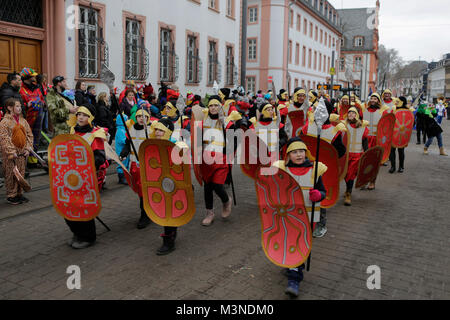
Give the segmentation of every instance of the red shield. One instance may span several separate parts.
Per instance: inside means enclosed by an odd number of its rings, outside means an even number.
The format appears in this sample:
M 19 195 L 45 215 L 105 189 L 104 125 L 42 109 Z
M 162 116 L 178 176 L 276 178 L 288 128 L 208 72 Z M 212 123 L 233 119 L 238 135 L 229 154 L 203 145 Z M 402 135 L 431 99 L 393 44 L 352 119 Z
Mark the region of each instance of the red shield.
M 288 113 L 288 116 L 290 120 L 292 127 L 292 137 L 296 137 L 300 135 L 300 132 L 305 123 L 305 117 L 304 112 L 303 110 L 299 110 L 297 111 L 293 111 Z
M 262 226 L 261 231 L 261 237 L 262 247 L 268 259 L 277 266 L 288 268 L 293 267 L 297 267 L 305 262 L 309 255 L 311 250 L 312 236 L 309 218 L 305 206 L 301 186 L 286 172 L 280 169 L 275 174 L 269 175 L 263 175 L 259 172 L 255 184 L 256 192 L 258 200 L 260 217 Z
M 408 146 L 412 132 L 414 124 L 414 116 L 412 112 L 408 110 L 400 110 L 395 113 L 396 120 L 393 135 L 392 147 L 397 148 L 404 148 Z
M 383 155 L 381 163 L 385 163 L 389 158 L 389 154 L 390 155 L 393 136 L 394 128 L 396 120 L 395 116 L 390 113 L 382 116 L 378 123 L 377 128 L 377 134 L 376 138 L 377 146 L 381 146 L 383 149 Z
M 53 138 L 49 146 L 48 151 L 50 186 L 53 206 L 58 213 L 67 220 L 74 221 L 89 221 L 97 217 L 101 209 L 101 205 L 95 166 L 95 161 L 92 149 L 88 143 L 82 138 L 76 135 L 64 134 Z
M 266 144 L 255 134 L 253 130 L 247 130 L 241 144 L 240 155 L 240 166 L 243 173 L 255 181 L 258 171 L 261 166 L 266 166 L 270 165 L 269 151 Z
M 346 153 L 340 158 L 339 159 L 339 179 L 340 181 L 344 179 L 347 173 L 348 169 L 349 149 L 349 142 L 350 136 L 348 132 L 349 131 L 345 132 L 342 132 L 342 141 L 344 145 L 346 148 Z
M 355 188 L 359 188 L 375 180 L 378 174 L 384 150 L 381 146 L 377 146 L 367 150 L 361 157 L 358 166 L 357 180 L 356 183 Z
M 322 177 L 323 182 L 327 192 L 326 198 L 321 202 L 321 207 L 325 208 L 329 208 L 335 205 L 339 197 L 339 164 L 338 155 L 336 150 L 333 145 L 321 139 L 320 142 L 319 161 L 325 164 L 328 168 L 324 175 Z M 301 139 L 303 140 L 311 154 L 314 158 L 316 157 L 317 147 L 317 138 L 309 136 L 302 136 Z M 312 159 L 309 160 L 313 161 Z
M 195 115 L 191 119 L 191 126 L 190 124 L 191 132 L 191 151 L 193 170 L 196 178 L 201 187 L 203 185 L 203 181 L 201 172 L 202 154 L 202 129 L 201 122 L 195 120 Z
M 159 225 L 177 227 L 187 224 L 192 218 L 195 212 L 195 206 L 189 164 L 181 163 L 175 163 L 176 159 L 174 157 L 179 149 L 175 148 L 175 144 L 167 140 L 153 139 L 149 139 L 142 143 L 139 150 L 140 167 L 140 171 L 144 208 L 150 219 Z
M 339 120 L 345 120 L 347 117 L 348 111 L 351 106 L 352 105 L 345 105 L 341 104 L 340 106 L 339 115 Z

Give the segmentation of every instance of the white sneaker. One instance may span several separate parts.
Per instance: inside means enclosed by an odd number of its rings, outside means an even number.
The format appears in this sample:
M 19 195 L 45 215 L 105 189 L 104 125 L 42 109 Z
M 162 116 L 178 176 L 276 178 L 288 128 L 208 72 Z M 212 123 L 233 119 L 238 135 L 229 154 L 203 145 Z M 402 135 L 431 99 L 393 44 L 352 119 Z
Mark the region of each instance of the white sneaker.
M 313 233 L 313 237 L 316 238 L 320 238 L 324 236 L 327 232 L 327 230 L 326 226 L 317 226 Z

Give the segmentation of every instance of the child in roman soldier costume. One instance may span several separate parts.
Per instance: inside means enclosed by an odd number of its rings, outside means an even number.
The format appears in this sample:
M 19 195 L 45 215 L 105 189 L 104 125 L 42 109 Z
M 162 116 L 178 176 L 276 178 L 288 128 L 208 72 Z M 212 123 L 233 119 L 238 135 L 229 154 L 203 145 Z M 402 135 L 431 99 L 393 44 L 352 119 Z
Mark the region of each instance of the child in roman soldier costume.
M 363 110 L 363 119 L 369 122 L 368 126 L 369 130 L 368 143 L 368 147 L 371 148 L 377 145 L 377 140 L 376 142 L 377 134 L 378 124 L 381 119 L 383 115 L 388 114 L 390 111 L 388 106 L 384 105 L 378 93 L 373 93 L 370 98 L 369 102 Z M 369 183 L 367 190 L 375 190 L 375 180 Z
M 395 107 L 395 100 L 394 102 L 392 95 L 392 91 L 389 89 L 385 89 L 387 90 L 384 90 L 381 97 L 383 101 L 383 105 L 384 104 L 389 107 L 389 110 L 393 110 L 391 109 Z M 405 106 L 406 108 L 406 103 Z
M 314 222 L 319 222 L 320 218 L 320 202 L 326 198 L 326 189 L 322 180 L 322 176 L 327 170 L 327 166 L 318 161 L 318 174 L 316 183 L 314 186 L 314 177 L 315 167 L 314 160 L 305 144 L 300 138 L 296 137 L 289 140 L 287 146 L 287 152 L 286 159 L 279 161 L 274 165 L 290 174 L 297 182 L 302 189 L 305 206 L 310 222 L 312 215 L 312 203 L 316 202 L 315 211 L 315 215 Z M 304 264 L 287 270 L 288 284 L 285 293 L 296 298 L 299 293 L 299 287 L 300 283 L 303 279 L 303 270 L 306 266 Z
M 137 156 L 131 144 L 131 140 L 137 152 L 139 152 L 139 148 L 142 142 L 143 142 L 150 136 L 150 116 L 148 112 L 142 109 L 141 109 L 136 112 L 136 123 L 132 120 L 128 120 L 127 123 L 129 130 L 130 137 L 127 136 L 127 141 L 120 154 L 120 159 L 123 160 L 130 154 L 130 173 L 137 187 L 135 191 L 137 192 L 140 199 L 140 203 L 141 215 L 137 225 L 137 229 L 142 229 L 148 226 L 151 221 L 145 212 L 143 205 L 143 200 L 141 187 L 140 170 L 138 155 Z
M 230 97 L 231 90 L 228 88 L 221 88 L 219 91 L 218 95 L 220 98 L 221 103 L 223 107 L 223 110 L 226 116 L 230 115 L 232 111 L 236 111 L 235 105 L 236 101 Z
M 286 121 L 287 116 L 288 112 L 288 108 L 290 104 L 289 97 L 289 93 L 284 89 L 280 89 L 278 97 L 278 105 L 277 110 L 281 117 L 281 122 L 284 124 Z
M 363 111 L 361 105 L 355 102 L 350 101 L 350 99 L 348 95 L 344 95 L 341 99 L 338 105 L 337 112 L 340 121 L 344 121 L 346 118 L 349 108 L 353 106 L 357 108 L 361 119 L 363 115 Z
M 230 166 L 227 162 L 226 147 L 226 129 L 233 129 L 234 125 L 233 121 L 241 120 L 241 115 L 236 111 L 232 111 L 227 118 L 222 107 L 219 96 L 214 95 L 209 98 L 208 109 L 203 110 L 207 113 L 201 124 L 202 130 L 203 157 L 200 169 L 204 186 L 204 193 L 206 208 L 206 215 L 202 222 L 202 226 L 209 226 L 213 223 L 215 215 L 213 209 L 213 192 L 217 194 L 223 203 L 222 218 L 226 219 L 230 216 L 231 212 L 232 199 L 223 188 L 230 170 Z
M 267 146 L 270 155 L 274 152 L 279 152 L 282 148 L 287 142 L 288 138 L 284 128 L 285 126 L 280 120 L 278 116 L 276 115 L 274 106 L 265 100 L 259 107 L 259 118 L 257 121 L 253 117 L 250 121 L 254 124 L 249 128 L 254 129 L 256 134 Z
M 346 155 L 346 147 L 343 142 L 343 135 L 347 130 L 346 126 L 342 122 L 335 126 L 330 122 L 332 118 L 336 118 L 333 120 L 338 120 L 336 114 L 332 114 L 333 106 L 328 100 L 324 100 L 327 110 L 329 116 L 325 123 L 323 124 L 320 139 L 325 141 L 332 145 L 337 150 L 338 159 Z M 314 231 L 313 236 L 318 238 L 322 237 L 326 234 L 327 230 L 326 225 L 326 208 L 320 208 L 320 221 Z M 317 138 L 318 134 L 317 127 L 314 122 L 314 114 L 312 114 L 308 121 L 302 129 L 300 137 L 303 136 L 311 136 Z
M 105 153 L 104 144 L 107 139 L 105 128 L 95 127 L 91 124 L 95 117 L 91 113 L 88 108 L 81 106 L 78 109 L 75 115 L 70 117 L 67 123 L 71 128 L 70 133 L 81 137 L 91 146 L 95 161 L 95 166 L 97 174 L 98 186 L 98 190 L 101 190 L 106 178 L 106 170 L 109 166 Z M 96 240 L 96 232 L 95 221 L 94 219 L 87 221 L 72 221 L 64 219 L 74 235 L 69 244 L 75 249 L 81 249 L 86 248 L 94 244 Z
M 188 116 L 182 115 L 180 111 L 177 108 L 177 100 L 172 99 L 166 103 L 164 108 L 161 113 L 166 118 L 171 121 L 174 126 L 174 130 L 171 131 L 174 133 L 170 134 L 175 141 L 179 141 L 182 139 L 181 134 L 182 129 L 190 130 L 190 120 Z
M 391 147 L 391 151 L 389 159 L 391 163 L 391 167 L 388 173 L 394 173 L 396 169 L 396 150 L 398 150 L 399 160 L 399 165 L 398 172 L 401 173 L 404 171 L 404 167 L 405 153 L 404 151 L 405 147 L 399 147 L 397 148 L 393 146 Z M 407 114 L 410 115 L 410 124 L 411 131 L 414 123 L 413 108 L 409 108 L 407 104 L 407 99 L 402 96 L 395 100 L 395 104 L 392 109 L 392 113 L 395 114 L 400 111 L 407 111 Z M 405 123 L 402 123 L 403 129 L 404 132 L 400 132 L 394 133 L 399 135 L 405 133 Z
M 351 107 L 348 112 L 345 122 L 346 123 L 349 136 L 349 159 L 348 170 L 345 179 L 346 185 L 345 200 L 344 204 L 347 206 L 351 206 L 351 196 L 355 179 L 356 179 L 358 172 L 358 167 L 361 156 L 368 148 L 368 140 L 369 136 L 368 121 L 360 120 L 358 111 L 355 107 Z
M 299 136 L 300 132 L 306 121 L 306 117 L 309 107 L 309 102 L 306 96 L 306 91 L 299 87 L 294 90 L 293 103 L 288 105 L 287 110 L 287 114 L 286 125 L 285 130 L 289 138 Z

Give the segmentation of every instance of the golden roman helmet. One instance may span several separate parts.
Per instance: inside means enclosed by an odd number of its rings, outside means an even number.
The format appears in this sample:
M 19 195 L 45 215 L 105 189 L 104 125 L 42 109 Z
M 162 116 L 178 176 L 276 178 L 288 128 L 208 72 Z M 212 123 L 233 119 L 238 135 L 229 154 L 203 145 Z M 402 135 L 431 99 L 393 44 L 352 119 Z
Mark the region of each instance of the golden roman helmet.
M 280 96 L 284 101 L 285 99 L 285 101 L 289 99 L 289 96 L 287 91 L 285 91 L 281 93 Z
M 77 124 L 77 115 L 80 113 L 82 113 L 88 116 L 89 117 L 88 121 L 90 126 L 92 127 L 92 122 L 94 119 L 94 117 L 89 110 L 89 109 L 83 106 L 81 106 L 77 108 L 76 114 L 70 114 L 69 119 L 66 123 L 70 126 L 68 127 L 75 127 Z
M 341 102 L 345 99 L 347 99 L 350 104 L 350 97 L 347 95 L 345 95 L 341 97 Z
M 308 94 L 309 102 L 311 103 L 315 103 L 317 99 L 317 97 L 313 92 L 313 90 L 310 90 Z
M 164 131 L 164 134 L 162 138 L 164 140 L 169 140 L 173 132 L 172 130 L 171 130 L 161 122 L 159 121 L 154 121 L 151 125 L 151 132 L 149 138 L 151 139 L 155 139 L 156 137 L 156 130 L 160 130 Z M 167 119 L 167 121 L 171 121 L 169 120 Z
M 272 118 L 274 120 L 276 119 L 276 115 L 273 104 L 268 103 L 261 109 L 261 113 L 263 116 L 263 118 Z M 269 115 L 268 110 L 270 108 L 272 108 L 274 112 L 273 113 L 272 117 Z
M 137 117 L 138 116 L 142 116 L 147 117 L 147 124 L 151 124 L 149 123 L 151 122 L 149 113 L 146 110 L 140 109 L 136 112 L 135 116 Z
M 382 95 L 383 101 L 384 99 L 385 94 L 391 94 L 391 98 L 392 96 L 392 91 L 389 89 L 387 89 L 383 91 Z
M 302 94 L 306 96 L 306 91 L 304 89 L 300 89 L 295 92 L 294 93 L 293 100 L 294 102 L 298 102 L 298 96 Z
M 375 92 L 376 93 L 373 93 L 370 97 L 370 98 L 375 97 L 379 100 L 380 104 L 382 101 L 382 100 L 379 94 Z
M 288 147 L 286 151 L 286 164 L 289 160 L 288 154 L 293 151 L 296 150 L 305 150 L 306 152 L 306 156 L 310 161 L 314 161 L 315 159 L 310 152 L 304 142 L 300 140 L 296 140 L 288 145 Z
M 162 115 L 170 117 L 175 117 L 176 115 L 177 108 L 171 103 L 173 102 L 168 101 L 165 105 L 165 106 L 161 113 Z
M 347 116 L 348 118 L 348 113 L 351 112 L 355 112 L 356 114 L 356 119 L 359 120 L 360 120 L 359 112 L 358 111 L 356 107 L 351 107 L 348 109 Z

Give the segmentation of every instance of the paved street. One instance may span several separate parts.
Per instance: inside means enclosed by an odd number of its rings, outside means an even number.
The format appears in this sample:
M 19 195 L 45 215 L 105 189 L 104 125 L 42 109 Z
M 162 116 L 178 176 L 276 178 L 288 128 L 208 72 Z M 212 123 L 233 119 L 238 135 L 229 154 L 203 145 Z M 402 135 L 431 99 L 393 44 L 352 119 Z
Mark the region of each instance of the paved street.
M 216 220 L 211 227 L 202 227 L 200 223 L 204 215 L 203 192 L 195 182 L 197 213 L 190 223 L 179 230 L 175 251 L 167 256 L 159 257 L 155 253 L 161 244 L 162 228 L 154 224 L 143 230 L 136 229 L 139 212 L 138 197 L 127 187 L 119 186 L 115 175 L 108 176 L 107 190 L 102 193 L 102 210 L 100 217 L 113 229 L 109 233 L 97 222 L 98 240 L 96 246 L 83 250 L 74 250 L 65 243 L 73 236 L 64 221 L 55 211 L 51 205 L 47 176 L 35 177 L 31 180 L 35 190 L 27 195 L 32 202 L 19 206 L 11 206 L 4 202 L 4 187 L 0 191 L 0 299 L 276 299 L 288 299 L 284 292 L 287 282 L 280 268 L 272 264 L 265 256 L 260 243 L 260 225 L 254 186 L 251 180 L 244 176 L 236 165 L 234 172 L 238 205 L 234 209 L 229 221 Z M 328 212 L 328 234 L 323 238 L 313 240 L 312 267 L 301 284 L 299 299 L 450 299 L 450 243 L 448 233 L 450 229 L 449 198 L 450 157 L 439 156 L 436 141 L 430 148 L 430 156 L 423 155 L 423 145 L 415 145 L 415 131 L 412 142 L 406 150 L 405 173 L 388 174 L 389 167 L 382 167 L 375 191 L 354 191 L 352 207 L 344 207 L 342 200 Z M 69 275 L 65 272 L 69 265 L 78 265 L 81 269 L 81 290 L 69 290 L 65 284 Z M 367 267 L 375 264 L 381 268 L 381 290 L 367 290 Z M 450 153 L 450 121 L 444 120 L 444 143 Z M 220 215 L 219 199 L 215 198 L 216 213 Z

